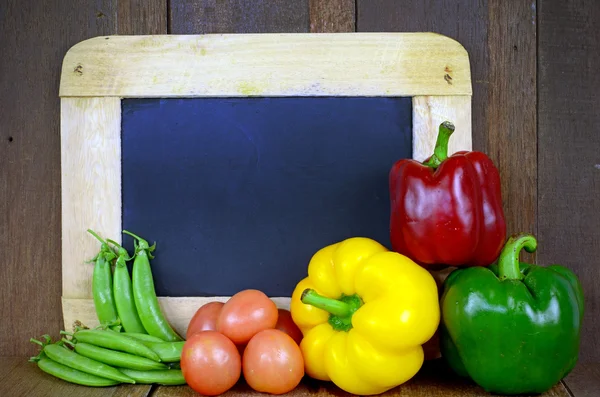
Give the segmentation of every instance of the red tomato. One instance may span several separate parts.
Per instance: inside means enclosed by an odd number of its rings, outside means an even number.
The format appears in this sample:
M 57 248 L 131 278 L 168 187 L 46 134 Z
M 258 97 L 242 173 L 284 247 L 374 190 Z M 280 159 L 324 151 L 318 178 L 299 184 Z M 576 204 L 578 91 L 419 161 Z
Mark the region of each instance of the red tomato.
M 290 336 L 278 329 L 267 329 L 256 334 L 248 343 L 243 356 L 243 376 L 250 387 L 259 392 L 275 394 L 283 394 L 289 392 L 298 386 L 304 375 L 304 361 L 300 348 Z
M 184 344 L 180 361 L 181 370 L 185 380 L 192 389 L 201 394 L 212 396 L 222 394 L 234 386 L 241 377 L 241 357 L 235 344 L 225 336 L 216 331 L 202 331 L 189 337 Z
M 303 337 L 301 330 L 299 328 L 293 321 L 290 311 L 285 309 L 280 308 L 278 311 L 278 320 L 275 329 L 279 329 L 287 334 L 299 345 Z
M 252 289 L 248 289 L 239 292 L 231 297 L 224 305 L 217 321 L 217 331 L 221 332 L 235 343 L 241 345 L 247 343 L 254 335 L 263 330 L 274 328 L 277 322 L 278 315 L 278 311 L 275 303 L 271 300 L 261 291 Z
M 189 322 L 186 335 L 188 338 L 195 333 L 206 330 L 216 330 L 216 322 L 224 303 L 216 301 L 214 302 L 210 302 L 203 305 L 199 308 Z

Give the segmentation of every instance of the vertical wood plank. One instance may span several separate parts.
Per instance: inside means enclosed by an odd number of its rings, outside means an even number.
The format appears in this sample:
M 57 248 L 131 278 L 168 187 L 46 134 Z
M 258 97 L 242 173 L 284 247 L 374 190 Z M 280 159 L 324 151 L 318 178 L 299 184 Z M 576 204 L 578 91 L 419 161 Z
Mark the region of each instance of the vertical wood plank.
M 356 27 L 355 24 L 356 11 L 355 6 L 355 0 L 309 0 L 310 27 L 310 31 L 314 33 L 354 32 Z
M 121 145 L 120 135 L 121 119 L 121 99 L 114 97 L 100 98 L 61 98 L 61 132 L 62 214 L 62 275 L 63 285 L 62 296 L 66 298 L 91 298 L 93 264 L 87 263 L 98 252 L 99 242 L 87 231 L 88 227 L 104 238 L 110 238 L 120 243 L 121 239 Z M 86 162 L 92 166 L 82 167 Z M 66 329 L 71 324 L 65 324 Z
M 456 128 L 448 147 L 448 155 L 461 150 L 472 150 L 472 121 L 471 114 L 472 110 L 471 101 L 471 96 L 417 96 L 413 98 L 413 158 L 419 161 L 423 161 L 433 153 L 440 124 L 447 120 L 451 120 Z
M 541 264 L 559 263 L 569 267 L 577 273 L 583 285 L 586 304 L 580 357 L 583 362 L 600 362 L 600 345 L 597 340 L 600 333 L 600 268 L 598 260 L 600 256 L 600 134 L 597 129 L 600 124 L 600 75 L 597 70 L 600 59 L 600 8 L 596 0 L 576 0 L 567 2 L 555 0 L 541 0 L 539 6 L 539 107 L 538 111 L 539 169 L 538 183 L 539 239 L 538 257 Z
M 536 176 L 536 69 L 535 62 L 536 46 L 535 4 L 530 0 L 503 1 L 499 0 L 427 1 L 357 0 L 357 31 L 433 31 L 453 38 L 460 42 L 469 53 L 473 80 L 473 149 L 486 152 L 499 168 L 503 186 L 504 209 L 507 219 L 508 234 L 524 231 L 536 233 L 536 199 L 537 195 Z M 523 254 L 523 260 L 535 260 L 530 254 Z
M 489 22 L 488 45 L 490 49 L 489 78 L 490 86 L 487 99 L 487 141 L 486 150 L 500 170 L 505 211 L 508 233 L 528 232 L 537 234 L 537 139 L 536 116 L 536 16 L 535 2 L 529 0 L 509 1 L 497 0 L 489 0 Z M 524 252 L 520 259 L 527 261 L 535 261 L 536 254 L 528 254 Z
M 61 266 L 60 133 L 59 129 L 60 107 L 58 87 L 62 59 L 69 47 L 82 40 L 97 35 L 116 33 L 116 5 L 113 1 L 101 0 L 74 3 L 55 0 L 43 2 L 28 2 L 10 0 L 0 2 L 0 52 L 3 56 L 0 62 L 0 90 L 3 94 L 0 104 L 0 195 L 2 256 L 0 274 L 0 356 L 31 355 L 36 351 L 35 345 L 29 342 L 29 338 L 48 333 L 57 336 L 61 326 Z
M 167 34 L 167 11 L 168 9 L 167 0 L 118 0 L 118 16 L 117 33 L 121 35 L 134 35 L 163 34 Z
M 307 32 L 309 28 L 308 2 L 300 0 L 277 0 L 265 1 L 243 0 L 170 0 L 169 32 L 173 34 L 235 33 L 254 33 Z

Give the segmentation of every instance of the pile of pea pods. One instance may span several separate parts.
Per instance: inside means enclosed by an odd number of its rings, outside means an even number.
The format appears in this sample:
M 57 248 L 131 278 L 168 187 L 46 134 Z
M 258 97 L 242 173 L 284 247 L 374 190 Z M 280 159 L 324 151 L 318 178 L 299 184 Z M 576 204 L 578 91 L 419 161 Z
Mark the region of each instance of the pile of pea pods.
M 31 342 L 42 346 L 38 356 L 30 358 L 42 371 L 68 382 L 93 387 L 113 386 L 124 383 L 137 384 L 186 385 L 180 366 L 181 354 L 185 340 L 170 326 L 160 308 L 154 287 L 150 264 L 156 244 L 150 246 L 147 241 L 128 231 L 122 231 L 134 237 L 135 253 L 131 257 L 126 249 L 111 239 L 104 240 L 92 230 L 88 230 L 100 243 L 99 253 L 89 262 L 93 262 L 92 291 L 95 309 L 100 325 L 91 329 L 80 323 L 75 324 L 73 332 L 61 331 L 62 338 L 53 342 L 49 335 L 43 335 L 42 340 L 31 338 Z M 134 260 L 130 276 L 127 263 Z

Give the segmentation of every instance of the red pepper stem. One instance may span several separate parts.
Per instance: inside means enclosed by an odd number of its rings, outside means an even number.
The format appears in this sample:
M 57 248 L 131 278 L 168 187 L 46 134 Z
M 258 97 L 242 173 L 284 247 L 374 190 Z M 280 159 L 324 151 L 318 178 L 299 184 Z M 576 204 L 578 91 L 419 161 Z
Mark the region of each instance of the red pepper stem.
M 301 297 L 301 301 L 305 303 L 326 311 L 329 313 L 339 317 L 349 317 L 352 313 L 352 307 L 348 304 L 344 302 L 334 299 L 322 296 L 312 289 L 308 288 L 303 291 Z
M 448 146 L 450 137 L 455 130 L 455 126 L 449 121 L 445 121 L 440 124 L 437 138 L 433 155 L 429 159 L 428 161 L 424 162 L 424 165 L 434 168 L 437 168 L 443 161 L 447 159 L 448 155 Z
M 520 263 L 519 259 L 521 250 L 524 249 L 528 252 L 531 253 L 535 251 L 537 247 L 537 242 L 534 236 L 530 234 L 523 233 L 521 234 L 511 236 L 508 240 L 499 256 L 498 267 L 499 279 L 502 280 L 510 279 L 517 280 L 521 280 L 525 277 L 520 271 Z

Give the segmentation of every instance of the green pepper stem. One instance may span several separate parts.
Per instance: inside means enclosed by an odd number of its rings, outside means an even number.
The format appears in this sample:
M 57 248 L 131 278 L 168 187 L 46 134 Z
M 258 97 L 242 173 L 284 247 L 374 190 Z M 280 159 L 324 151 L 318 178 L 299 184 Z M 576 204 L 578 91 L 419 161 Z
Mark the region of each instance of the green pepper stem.
M 520 272 L 519 259 L 521 250 L 524 249 L 530 253 L 535 252 L 537 246 L 537 242 L 534 236 L 530 234 L 522 233 L 520 234 L 511 236 L 508 240 L 499 256 L 499 267 L 498 271 L 500 280 L 512 279 L 517 280 L 522 280 L 525 276 Z
M 432 168 L 437 168 L 443 161 L 447 159 L 448 155 L 448 146 L 450 137 L 455 130 L 455 126 L 449 121 L 445 121 L 440 124 L 437 138 L 433 155 L 423 164 Z
M 344 302 L 334 299 L 325 297 L 319 294 L 313 289 L 308 288 L 303 291 L 301 297 L 301 301 L 305 303 L 326 311 L 336 316 L 341 317 L 346 317 L 352 315 L 352 310 L 351 306 Z

